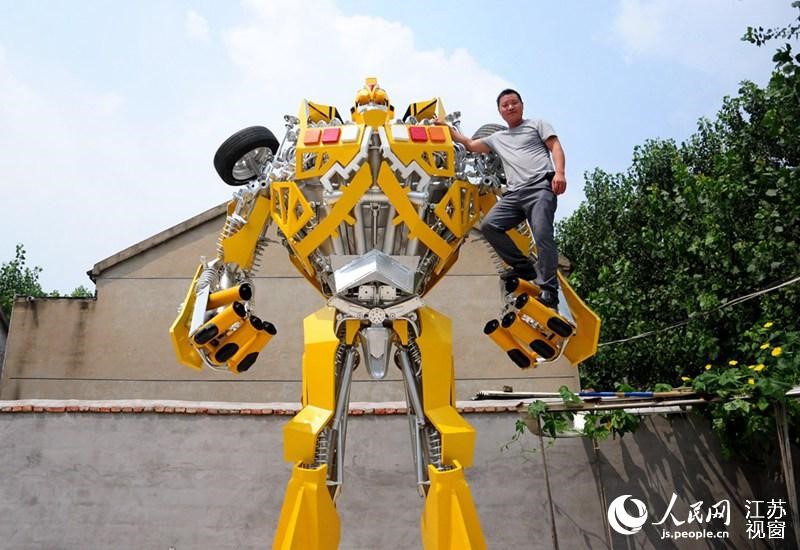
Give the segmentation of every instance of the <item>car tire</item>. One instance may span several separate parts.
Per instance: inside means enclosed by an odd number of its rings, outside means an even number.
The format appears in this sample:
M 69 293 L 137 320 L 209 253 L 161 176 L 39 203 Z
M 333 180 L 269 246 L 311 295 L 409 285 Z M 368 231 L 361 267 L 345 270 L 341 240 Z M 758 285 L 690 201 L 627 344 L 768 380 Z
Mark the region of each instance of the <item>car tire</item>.
M 476 130 L 471 139 L 478 139 L 486 137 L 495 133 L 495 132 L 507 129 L 507 127 L 499 124 L 484 124 Z
M 260 126 L 253 126 L 241 130 L 232 135 L 220 145 L 214 157 L 214 166 L 218 174 L 227 185 L 238 186 L 246 184 L 260 176 L 260 169 L 272 156 L 277 151 L 279 144 L 273 133 L 267 128 Z

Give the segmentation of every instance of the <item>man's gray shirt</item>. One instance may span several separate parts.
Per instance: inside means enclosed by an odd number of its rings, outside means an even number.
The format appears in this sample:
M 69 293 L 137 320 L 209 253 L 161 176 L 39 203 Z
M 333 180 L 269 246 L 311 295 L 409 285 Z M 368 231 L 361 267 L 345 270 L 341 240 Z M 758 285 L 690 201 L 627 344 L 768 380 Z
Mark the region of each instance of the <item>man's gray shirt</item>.
M 554 173 L 554 168 L 545 141 L 549 138 L 556 135 L 554 130 L 548 122 L 540 119 L 524 119 L 518 126 L 497 132 L 481 139 L 502 161 L 509 191 L 513 191 L 523 187 L 540 188 L 550 188 L 550 183 L 545 177 Z

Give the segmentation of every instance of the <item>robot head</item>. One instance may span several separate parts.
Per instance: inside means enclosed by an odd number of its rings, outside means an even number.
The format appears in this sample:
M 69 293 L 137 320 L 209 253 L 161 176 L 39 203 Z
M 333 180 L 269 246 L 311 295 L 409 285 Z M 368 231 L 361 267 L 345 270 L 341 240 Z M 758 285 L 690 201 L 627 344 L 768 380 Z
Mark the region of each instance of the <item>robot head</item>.
M 390 104 L 388 94 L 384 89 L 380 88 L 375 77 L 368 77 L 365 81 L 365 86 L 358 91 L 355 98 L 354 105 L 351 109 L 351 115 L 354 122 L 359 123 L 364 123 L 373 126 L 379 126 L 390 120 L 394 113 L 394 108 Z

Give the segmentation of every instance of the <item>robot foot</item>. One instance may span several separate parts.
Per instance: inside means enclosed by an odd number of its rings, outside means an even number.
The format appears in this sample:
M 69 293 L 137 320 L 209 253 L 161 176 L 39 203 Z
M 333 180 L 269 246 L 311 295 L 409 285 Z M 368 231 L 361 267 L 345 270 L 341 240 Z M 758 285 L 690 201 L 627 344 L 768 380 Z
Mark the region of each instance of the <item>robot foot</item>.
M 295 465 L 286 492 L 273 545 L 273 550 L 336 550 L 339 544 L 340 534 L 340 522 L 331 497 L 326 485 L 327 473 L 327 464 L 311 470 Z
M 425 550 L 486 550 L 486 546 L 476 509 L 466 482 L 463 467 L 455 460 L 452 470 L 440 471 L 429 465 L 430 486 L 423 511 L 421 527 L 423 546 Z

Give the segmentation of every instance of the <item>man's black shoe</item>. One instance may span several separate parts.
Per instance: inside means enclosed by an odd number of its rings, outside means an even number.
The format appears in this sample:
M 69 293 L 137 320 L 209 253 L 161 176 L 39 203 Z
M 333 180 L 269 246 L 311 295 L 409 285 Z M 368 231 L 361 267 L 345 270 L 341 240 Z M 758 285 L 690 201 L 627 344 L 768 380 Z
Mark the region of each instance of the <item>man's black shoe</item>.
M 558 309 L 558 296 L 555 292 L 547 290 L 542 290 L 539 295 L 536 299 L 541 303 L 546 306 L 557 311 Z

